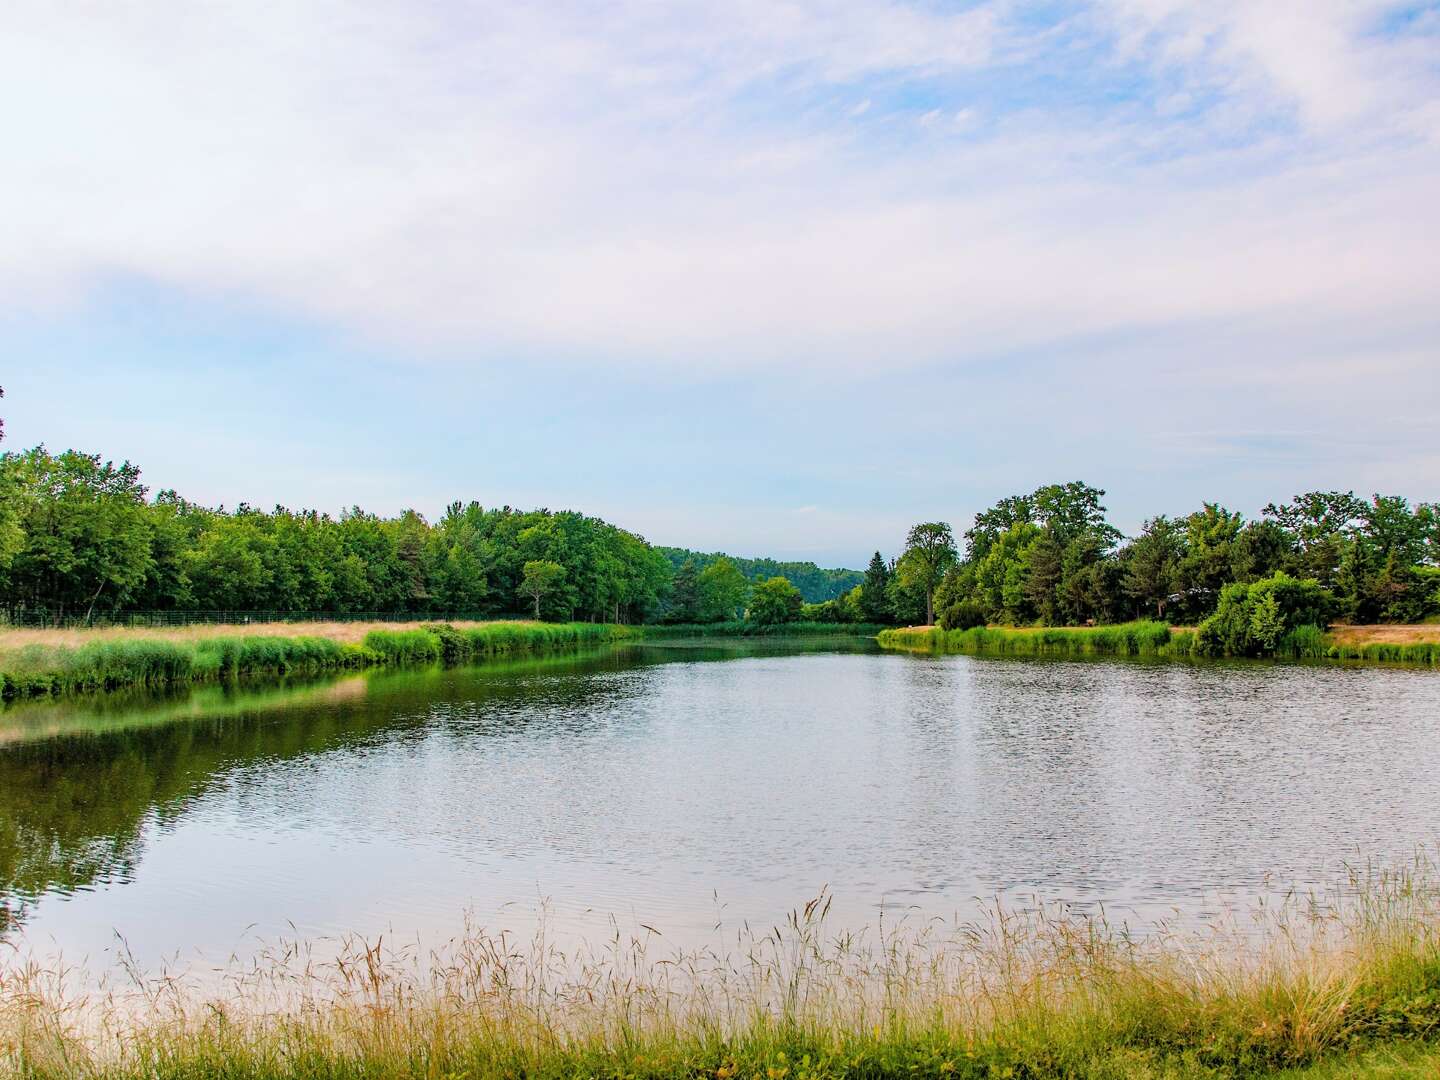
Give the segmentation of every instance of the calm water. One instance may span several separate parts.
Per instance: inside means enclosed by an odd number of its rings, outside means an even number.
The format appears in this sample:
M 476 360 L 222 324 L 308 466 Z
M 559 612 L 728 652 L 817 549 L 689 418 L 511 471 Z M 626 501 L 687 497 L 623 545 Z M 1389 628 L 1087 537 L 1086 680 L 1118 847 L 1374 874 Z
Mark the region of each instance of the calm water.
M 867 924 L 879 913 L 962 916 L 982 897 L 1059 900 L 1145 926 L 1173 911 L 1198 921 L 1268 890 L 1331 884 L 1347 860 L 1403 860 L 1440 837 L 1440 675 L 1401 669 L 995 659 L 888 655 L 860 643 L 846 649 L 634 647 L 595 656 L 462 669 L 372 674 L 319 683 L 29 706 L 0 713 L 0 902 L 10 910 L 10 947 L 107 965 L 121 935 L 142 966 L 173 958 L 218 960 L 280 936 L 322 937 L 352 931 L 444 940 L 468 912 L 483 926 L 529 929 L 543 898 L 555 931 L 603 935 L 613 915 L 623 929 L 658 926 L 673 944 L 704 941 L 716 926 L 769 925 L 828 883 L 839 920 Z

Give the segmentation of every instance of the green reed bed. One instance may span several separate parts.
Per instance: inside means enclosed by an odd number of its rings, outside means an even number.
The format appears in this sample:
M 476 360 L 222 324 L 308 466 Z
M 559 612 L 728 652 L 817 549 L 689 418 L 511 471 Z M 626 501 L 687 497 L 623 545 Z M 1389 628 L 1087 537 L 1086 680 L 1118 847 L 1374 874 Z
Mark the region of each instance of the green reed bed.
M 795 912 L 782 928 L 733 937 L 727 950 L 670 951 L 655 934 L 562 951 L 538 934 L 531 944 L 470 929 L 433 955 L 354 940 L 324 959 L 300 944 L 282 944 L 249 966 L 226 972 L 222 990 L 203 990 L 173 975 L 112 990 L 77 991 L 75 974 L 23 964 L 0 969 L 0 1076 L 38 1080 L 110 1077 L 127 1080 L 410 1078 L 817 1080 L 845 1078 L 1091 1080 L 1270 1077 L 1279 1070 L 1318 1067 L 1324 1076 L 1382 1076 L 1386 1060 L 1433 1062 L 1440 1026 L 1440 900 L 1428 867 L 1414 872 L 1372 876 L 1327 898 L 1295 898 L 1257 913 L 1257 923 L 1202 933 L 1132 936 L 1106 923 L 1042 909 L 1025 915 L 995 911 L 975 923 L 888 926 L 883 934 L 829 928 L 823 896 Z
M 1331 659 L 1380 661 L 1419 664 L 1440 665 L 1440 642 L 1389 643 L 1385 642 L 1349 643 L 1327 640 L 1323 646 L 1323 652 L 1307 652 L 1295 654 L 1303 656 L 1321 655 Z
M 1033 628 L 981 627 L 950 631 L 937 628 L 897 628 L 880 631 L 878 641 L 886 647 L 922 651 L 1024 655 L 1073 655 L 1185 657 L 1200 656 L 1196 632 L 1153 621 L 1139 621 L 1117 625 L 1079 628 Z M 1290 629 L 1277 643 L 1271 656 L 1286 659 L 1339 659 L 1440 665 L 1440 641 L 1411 643 L 1364 642 L 1360 643 L 1342 641 L 1311 624 Z
M 905 628 L 885 630 L 877 636 L 881 644 L 891 647 L 962 652 L 1025 655 L 1064 655 L 1069 654 L 1135 656 L 1160 655 L 1189 655 L 1194 637 L 1187 631 L 1176 632 L 1163 622 L 1137 621 L 1118 625 L 1080 628 L 1012 628 L 980 627 L 948 631 L 938 628 Z
M 77 647 L 34 644 L 0 656 L 0 698 L 10 699 L 215 680 L 248 675 L 279 675 L 417 663 L 456 662 L 627 639 L 639 635 L 633 628 L 600 624 L 499 623 L 458 629 L 446 624 L 431 624 L 419 629 L 372 631 L 359 646 L 322 637 L 241 636 L 175 641 L 148 639 L 94 641 Z
M 712 623 L 649 625 L 644 628 L 644 636 L 648 638 L 758 637 L 825 637 L 829 636 L 874 637 L 885 628 L 879 624 L 819 622 L 795 622 L 772 624 L 758 624 L 742 620 Z

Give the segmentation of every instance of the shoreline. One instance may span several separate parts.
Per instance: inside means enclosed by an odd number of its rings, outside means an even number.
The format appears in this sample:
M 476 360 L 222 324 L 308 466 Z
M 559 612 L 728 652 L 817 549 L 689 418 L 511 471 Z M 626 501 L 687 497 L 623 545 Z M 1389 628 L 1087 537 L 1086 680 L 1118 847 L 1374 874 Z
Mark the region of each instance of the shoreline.
M 497 932 L 470 929 L 439 953 L 421 955 L 405 944 L 348 936 L 334 961 L 318 961 L 297 943 L 282 942 L 259 961 L 225 973 L 221 995 L 166 973 L 136 973 L 118 990 L 90 995 L 73 987 L 77 972 L 32 962 L 0 968 L 0 1076 L 33 1080 L 77 1076 L 164 1080 L 217 1075 L 292 1080 L 347 1077 L 691 1080 L 1235 1080 L 1285 1077 L 1394 1077 L 1387 1064 L 1404 1060 L 1433 1068 L 1440 1052 L 1440 897 L 1430 864 L 1351 879 L 1351 893 L 1299 898 L 1261 913 L 1257 939 L 1222 926 L 1198 933 L 1136 938 L 1118 925 L 1053 909 L 1018 911 L 993 907 L 974 921 L 881 934 L 835 932 L 824 891 L 773 928 L 750 933 L 725 952 L 674 952 L 657 931 L 560 954 Z
M 947 631 L 933 625 L 882 630 L 876 637 L 882 647 L 904 651 L 982 655 L 1144 657 L 1175 659 L 1234 659 L 1202 657 L 1195 650 L 1195 631 L 1189 628 L 1142 620 L 1131 623 L 1090 627 L 983 627 Z M 1337 626 L 1323 632 L 1311 627 L 1302 627 L 1281 641 L 1274 656 L 1248 658 L 1259 660 L 1326 660 L 1440 666 L 1440 626 L 1420 625 Z
M 313 674 L 436 663 L 459 663 L 641 639 L 637 628 L 614 624 L 514 622 L 451 624 L 436 623 L 389 624 L 384 629 L 345 623 L 309 624 L 310 634 L 239 633 L 149 633 L 133 637 L 108 629 L 79 644 L 31 644 L 0 653 L 0 700 L 8 701 L 224 681 L 238 677 Z M 358 641 L 353 639 L 361 628 L 365 631 Z

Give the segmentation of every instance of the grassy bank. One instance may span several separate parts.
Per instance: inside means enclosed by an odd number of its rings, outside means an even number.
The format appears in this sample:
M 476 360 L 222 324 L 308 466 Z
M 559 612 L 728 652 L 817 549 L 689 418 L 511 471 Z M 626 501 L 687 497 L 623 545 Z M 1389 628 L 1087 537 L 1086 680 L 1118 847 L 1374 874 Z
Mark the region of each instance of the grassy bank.
M 1021 628 L 985 627 L 948 631 L 935 627 L 894 628 L 882 631 L 878 636 L 880 643 L 888 647 L 939 651 L 1025 655 L 1101 655 L 1124 656 L 1190 655 L 1194 633 L 1174 630 L 1166 624 L 1149 620 L 1117 625 L 1081 628 L 1071 627 Z
M 471 932 L 428 959 L 357 940 L 333 963 L 283 945 L 257 964 L 226 974 L 224 994 L 207 994 L 167 978 L 119 995 L 76 997 L 59 974 L 27 967 L 0 975 L 0 1075 L 37 1080 L 84 1077 L 162 1080 L 201 1078 L 568 1078 L 755 1080 L 1026 1078 L 1033 1080 L 1216 1080 L 1252 1077 L 1394 1076 L 1433 1064 L 1440 1027 L 1440 905 L 1429 881 L 1405 876 L 1372 879 L 1339 910 L 1295 901 L 1269 909 L 1254 931 L 1135 939 L 1100 922 L 1045 914 L 995 914 L 977 924 L 890 928 L 882 938 L 827 930 L 823 897 L 795 913 L 784 927 L 737 941 L 735 954 L 665 952 L 655 935 L 566 952 Z
M 420 624 L 364 628 L 359 640 L 355 624 L 334 624 L 334 632 L 292 635 L 197 632 L 185 630 L 144 632 L 102 631 L 75 644 L 37 640 L 0 652 L 0 697 L 10 699 L 145 686 L 152 687 L 219 680 L 238 676 L 310 673 L 403 664 L 464 661 L 630 639 L 639 634 L 631 627 L 583 623 L 496 622 L 458 625 Z
M 895 628 L 881 631 L 877 638 L 885 647 L 926 651 L 1023 655 L 1078 655 L 1188 657 L 1196 655 L 1196 634 L 1188 628 L 1174 628 L 1156 621 L 1140 621 L 1109 626 L 1021 628 L 1003 627 L 977 627 L 965 630 L 946 631 L 936 627 Z M 1276 648 L 1276 657 L 1292 659 L 1335 659 L 1440 664 L 1440 629 L 1433 627 L 1380 628 L 1346 627 L 1327 633 L 1314 626 L 1300 626 L 1283 637 Z M 1416 633 L 1382 635 L 1378 632 L 1402 629 Z
M 646 625 L 643 629 L 646 638 L 756 637 L 824 637 L 828 636 L 873 637 L 885 628 L 881 625 L 825 622 L 795 622 L 767 625 L 761 625 L 741 620 L 703 624 Z

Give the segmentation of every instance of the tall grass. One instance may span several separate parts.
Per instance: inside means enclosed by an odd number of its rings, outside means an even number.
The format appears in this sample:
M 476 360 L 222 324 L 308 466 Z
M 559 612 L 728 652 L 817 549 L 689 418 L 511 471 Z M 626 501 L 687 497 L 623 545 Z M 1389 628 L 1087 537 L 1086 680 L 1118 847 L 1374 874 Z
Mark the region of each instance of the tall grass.
M 1418 664 L 1440 665 L 1440 641 L 1424 642 L 1351 642 L 1326 639 L 1323 656 L 1331 659 L 1379 661 Z
M 333 960 L 317 958 L 303 946 L 283 944 L 250 967 L 226 971 L 221 992 L 205 991 L 176 978 L 136 979 L 133 990 L 77 994 L 73 977 L 31 964 L 0 975 L 0 1075 L 36 1080 L 111 1076 L 118 1080 L 420 1078 L 795 1080 L 1010 1078 L 1088 1080 L 1250 1077 L 1384 1047 L 1423 1043 L 1440 1033 L 1440 900 L 1430 870 L 1357 879 L 1358 892 L 1339 903 L 1297 899 L 1267 910 L 1258 931 L 1134 937 L 1106 923 L 1047 910 L 1019 914 L 996 910 L 977 922 L 849 933 L 829 928 L 823 895 L 792 914 L 785 926 L 737 938 L 734 950 L 667 951 L 653 934 L 567 951 L 547 944 L 543 932 L 529 944 L 471 929 L 434 955 L 352 939 Z
M 275 675 L 414 663 L 452 662 L 634 638 L 640 632 L 628 627 L 586 623 L 550 624 L 515 622 L 456 628 L 447 624 L 428 624 L 418 629 L 372 630 L 359 645 L 323 637 L 244 636 L 195 638 L 178 640 L 105 638 L 75 647 L 36 644 L 0 655 L 0 697 L 6 699 L 197 682 L 261 674 Z
M 1172 655 L 1183 649 L 1188 653 L 1189 636 L 1174 633 L 1167 624 L 1151 621 L 1137 621 L 1118 625 L 1081 628 L 1003 628 L 985 627 L 948 631 L 938 628 L 911 628 L 884 630 L 877 636 L 881 644 L 892 647 L 976 653 L 994 653 L 1024 655 L 1049 655 L 1082 654 L 1127 656 Z
M 1018 628 L 978 627 L 967 630 L 945 631 L 938 628 L 903 628 L 880 631 L 879 642 L 889 648 L 948 652 L 1026 655 L 1086 655 L 1184 657 L 1198 656 L 1195 632 L 1152 621 L 1139 621 L 1111 626 L 1052 628 Z M 1302 625 L 1288 632 L 1277 645 L 1274 656 L 1289 659 L 1343 659 L 1440 665 L 1440 641 L 1422 642 L 1347 641 L 1311 625 Z
M 742 620 L 712 623 L 648 625 L 643 628 L 644 636 L 652 638 L 755 637 L 818 637 L 831 636 L 874 637 L 885 628 L 879 624 L 816 622 L 795 622 L 767 625 L 762 625 Z

